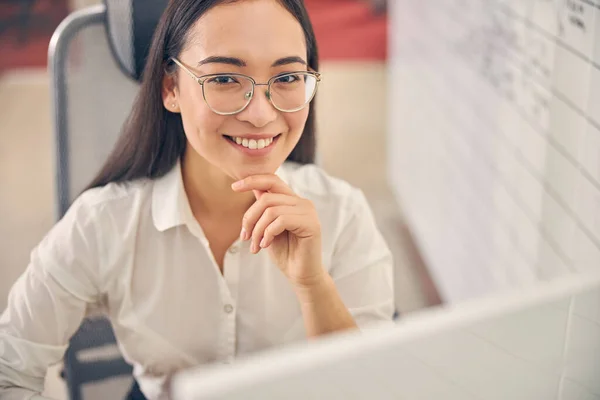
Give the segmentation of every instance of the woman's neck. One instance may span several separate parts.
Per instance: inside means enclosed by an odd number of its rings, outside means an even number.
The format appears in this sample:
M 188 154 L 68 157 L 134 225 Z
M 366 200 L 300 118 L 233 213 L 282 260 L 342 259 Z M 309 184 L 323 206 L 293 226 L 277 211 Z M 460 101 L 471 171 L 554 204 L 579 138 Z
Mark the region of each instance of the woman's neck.
M 241 217 L 255 200 L 253 192 L 245 193 L 237 193 L 232 190 L 231 185 L 234 181 L 233 179 L 198 155 L 189 150 L 182 159 L 182 176 L 185 189 L 192 212 L 195 216 L 204 215 L 209 215 L 214 217 L 239 215 Z

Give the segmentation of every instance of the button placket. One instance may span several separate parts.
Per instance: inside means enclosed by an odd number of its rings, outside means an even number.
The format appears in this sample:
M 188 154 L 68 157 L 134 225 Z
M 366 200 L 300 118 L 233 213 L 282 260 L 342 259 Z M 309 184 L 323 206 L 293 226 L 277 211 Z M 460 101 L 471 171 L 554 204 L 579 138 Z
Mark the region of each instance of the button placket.
M 243 243 L 236 241 L 227 251 L 224 260 L 224 277 L 234 302 L 237 302 L 238 296 L 239 270 L 243 253 L 242 249 Z
M 238 296 L 239 270 L 243 253 L 242 251 L 243 243 L 236 241 L 227 251 L 224 261 L 224 279 L 227 285 L 229 293 L 231 297 L 224 300 L 222 311 L 225 325 L 224 335 L 222 337 L 220 359 L 231 359 L 235 356 L 236 342 L 236 317 Z
M 235 308 L 233 304 L 228 302 L 226 299 L 222 310 L 223 333 L 220 337 L 219 354 L 219 359 L 228 359 L 233 357 L 235 353 L 236 341 L 236 319 Z

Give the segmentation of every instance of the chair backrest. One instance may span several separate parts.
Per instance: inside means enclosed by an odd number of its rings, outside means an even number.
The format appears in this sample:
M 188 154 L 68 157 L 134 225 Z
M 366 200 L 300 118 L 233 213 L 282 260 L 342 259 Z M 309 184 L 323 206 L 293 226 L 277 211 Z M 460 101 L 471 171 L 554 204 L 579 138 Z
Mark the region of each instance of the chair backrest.
M 54 116 L 56 187 L 57 204 L 56 215 L 58 220 L 64 214 L 73 200 L 90 181 L 106 159 L 114 145 L 124 122 L 131 109 L 155 27 L 166 5 L 167 0 L 104 0 L 104 3 L 72 13 L 60 24 L 51 40 L 49 50 L 49 67 Z
M 167 0 L 104 0 L 104 3 L 72 13 L 59 25 L 51 40 L 48 52 L 54 122 L 55 146 L 55 167 L 56 219 L 60 219 L 73 201 L 92 179 L 104 162 L 114 145 L 135 98 L 151 39 L 158 21 L 167 4 Z M 64 375 L 71 400 L 82 399 L 82 386 L 86 383 L 99 381 L 125 374 L 130 374 L 132 369 L 122 358 L 117 349 L 114 334 L 109 321 L 103 318 L 87 319 L 72 338 L 65 357 Z

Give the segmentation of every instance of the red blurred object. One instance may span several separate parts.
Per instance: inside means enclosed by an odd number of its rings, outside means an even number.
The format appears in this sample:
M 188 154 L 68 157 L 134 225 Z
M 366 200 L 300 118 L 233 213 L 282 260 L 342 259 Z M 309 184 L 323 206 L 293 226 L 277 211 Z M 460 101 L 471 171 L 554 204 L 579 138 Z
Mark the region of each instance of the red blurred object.
M 10 69 L 14 69 L 34 67 L 45 67 L 47 63 L 47 54 L 50 38 L 58 25 L 68 14 L 68 0 L 1 0 L 0 5 L 0 73 Z
M 375 15 L 369 1 L 361 0 L 305 0 L 319 44 L 320 56 L 322 60 L 385 60 L 387 55 L 387 19 L 385 14 Z M 33 67 L 45 67 L 47 63 L 47 49 L 52 34 L 62 19 L 68 15 L 68 0 L 3 0 L 0 4 L 0 73 L 6 70 Z M 17 19 L 23 9 L 27 11 L 22 21 Z
M 321 60 L 385 60 L 387 56 L 387 18 L 385 14 L 375 14 L 370 1 L 360 0 L 304 0 L 310 15 L 318 41 Z

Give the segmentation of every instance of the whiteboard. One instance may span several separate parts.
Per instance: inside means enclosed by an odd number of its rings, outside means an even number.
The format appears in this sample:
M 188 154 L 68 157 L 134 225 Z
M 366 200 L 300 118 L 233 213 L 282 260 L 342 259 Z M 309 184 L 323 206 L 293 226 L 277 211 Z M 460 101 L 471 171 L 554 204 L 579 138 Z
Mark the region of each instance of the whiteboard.
M 388 170 L 389 179 L 443 299 L 450 303 L 484 295 L 496 290 L 525 286 L 575 273 L 597 269 L 600 265 L 600 0 L 396 0 L 390 3 L 390 104 Z

